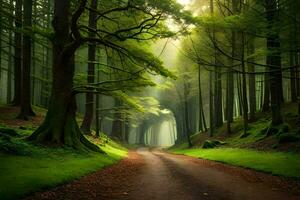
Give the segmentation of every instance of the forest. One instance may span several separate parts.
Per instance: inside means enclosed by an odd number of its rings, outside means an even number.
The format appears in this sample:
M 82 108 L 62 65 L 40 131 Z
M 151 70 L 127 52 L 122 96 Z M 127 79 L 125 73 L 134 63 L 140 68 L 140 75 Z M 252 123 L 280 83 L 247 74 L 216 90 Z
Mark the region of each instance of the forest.
M 0 200 L 20 199 L 31 200 L 97 199 L 112 200 L 178 200 L 202 199 L 223 200 L 261 200 L 300 200 L 300 13 L 300 2 L 295 0 L 84 0 L 0 0 Z

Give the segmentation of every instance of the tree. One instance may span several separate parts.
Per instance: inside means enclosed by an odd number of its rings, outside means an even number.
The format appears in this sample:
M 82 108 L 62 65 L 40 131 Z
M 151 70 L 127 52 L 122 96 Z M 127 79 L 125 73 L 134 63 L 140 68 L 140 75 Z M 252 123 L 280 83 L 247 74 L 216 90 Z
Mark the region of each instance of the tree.
M 276 23 L 276 19 L 278 16 L 278 0 L 265 0 L 266 12 L 266 17 L 268 24 L 267 44 L 267 48 L 270 52 L 267 56 L 267 64 L 270 70 L 270 85 L 271 101 L 272 121 L 272 125 L 277 125 L 283 123 L 281 112 L 282 95 L 281 91 L 282 87 L 282 79 L 281 62 L 279 33 L 277 31 Z
M 76 106 L 75 97 L 73 92 L 73 79 L 75 66 L 74 63 L 74 53 L 81 43 L 76 35 L 79 32 L 73 32 L 74 39 L 69 35 L 70 31 L 74 31 L 77 27 L 77 21 L 83 12 L 86 1 L 81 1 L 79 7 L 70 19 L 69 12 L 70 14 L 71 8 L 70 1 L 66 0 L 55 0 L 54 7 L 54 16 L 52 24 L 54 29 L 54 34 L 52 42 L 53 46 L 53 82 L 51 94 L 48 111 L 45 119 L 43 123 L 28 139 L 32 141 L 46 143 L 53 143 L 59 145 L 65 145 L 79 149 L 84 149 L 88 150 L 91 149 L 95 151 L 100 151 L 100 149 L 95 145 L 89 142 L 81 133 L 76 120 Z
M 14 36 L 15 46 L 14 50 L 15 54 L 14 59 L 14 94 L 13 103 L 15 106 L 19 106 L 21 102 L 21 75 L 22 61 L 21 56 L 22 58 L 22 35 L 20 29 L 21 31 L 22 25 L 22 11 L 23 1 L 21 0 L 17 0 L 15 6 L 15 24 L 16 30 Z
M 106 30 L 104 26 L 97 30 L 93 30 L 83 24 L 77 24 L 87 5 L 87 0 L 81 0 L 78 5 L 74 13 L 70 17 L 71 9 L 71 3 L 67 0 L 55 0 L 54 5 L 54 14 L 53 23 L 54 32 L 52 40 L 53 46 L 53 77 L 52 75 L 53 82 L 50 100 L 47 114 L 43 123 L 29 138 L 29 140 L 41 143 L 51 143 L 59 145 L 65 145 L 79 149 L 99 151 L 98 147 L 89 142 L 81 133 L 76 120 L 76 109 L 75 94 L 83 92 L 92 92 L 96 93 L 100 92 L 112 94 L 117 94 L 110 91 L 122 90 L 128 83 L 126 80 L 118 80 L 106 81 L 86 86 L 86 85 L 75 87 L 73 82 L 74 72 L 74 53 L 81 45 L 87 42 L 95 42 L 113 50 L 130 59 L 132 63 L 165 76 L 169 76 L 171 74 L 168 70 L 164 69 L 161 62 L 151 54 L 137 48 L 133 49 L 127 47 L 128 43 L 123 42 L 129 39 L 142 40 L 158 37 L 167 37 L 174 34 L 165 29 L 159 31 L 156 26 L 163 28 L 159 22 L 163 15 L 167 15 L 177 13 L 183 16 L 188 14 L 181 12 L 182 8 L 175 3 L 165 4 L 170 1 L 164 2 L 160 8 L 161 3 L 154 2 L 146 3 L 138 1 L 134 3 L 130 1 L 125 3 L 107 2 L 110 5 L 102 5 L 107 10 L 96 10 L 100 19 L 114 21 L 114 17 L 119 17 L 118 23 Z M 138 14 L 145 15 L 149 18 L 142 18 L 140 22 L 134 20 L 129 21 L 124 21 L 132 12 Z M 84 36 L 83 32 L 95 32 L 97 37 L 93 38 Z M 156 9 L 157 14 L 148 11 L 149 5 Z M 142 86 L 150 84 L 144 79 Z M 135 75 L 128 80 L 132 80 L 139 76 Z M 116 87 L 115 83 L 119 83 L 122 87 Z M 128 25 L 124 29 L 121 25 Z M 168 7 L 162 7 L 168 5 Z
M 94 94 L 92 93 L 86 93 L 86 100 L 85 113 L 83 121 L 81 126 L 81 130 L 86 134 L 91 134 L 91 125 L 93 120 L 94 110 Z M 94 83 L 95 71 L 96 51 L 96 42 L 91 42 L 88 46 L 88 57 L 89 61 L 88 66 L 88 81 L 89 85 Z M 97 10 L 98 2 L 98 0 L 92 0 L 91 3 L 91 8 L 96 9 L 94 10 L 90 10 L 89 13 L 89 28 L 94 29 L 92 30 L 97 30 L 97 12 L 94 11 Z M 90 39 L 95 37 L 95 32 L 91 31 L 90 30 L 89 35 Z
M 31 46 L 32 41 L 31 36 L 29 33 L 31 29 L 32 23 L 32 0 L 24 0 L 24 31 L 28 31 L 28 33 L 24 34 L 23 37 L 22 61 L 22 65 L 21 84 L 21 110 L 19 115 L 18 116 L 19 119 L 23 119 L 27 120 L 29 116 L 35 116 L 35 114 L 32 109 L 31 104 L 31 93 L 30 74 L 31 62 L 32 44 Z

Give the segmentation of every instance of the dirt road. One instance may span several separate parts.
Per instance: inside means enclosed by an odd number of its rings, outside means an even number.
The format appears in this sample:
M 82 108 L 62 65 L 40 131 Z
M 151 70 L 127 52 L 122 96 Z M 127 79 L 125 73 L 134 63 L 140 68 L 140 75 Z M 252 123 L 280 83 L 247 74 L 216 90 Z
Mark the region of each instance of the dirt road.
M 283 179 L 241 168 L 228 166 L 223 164 L 177 155 L 173 155 L 158 151 L 150 151 L 147 149 L 140 149 L 135 152 L 130 152 L 129 157 L 116 165 L 89 175 L 66 185 L 58 187 L 50 191 L 36 194 L 26 199 L 48 199 L 63 200 L 95 199 L 100 200 L 104 199 L 129 200 L 296 200 L 300 199 L 300 184 L 296 182 Z

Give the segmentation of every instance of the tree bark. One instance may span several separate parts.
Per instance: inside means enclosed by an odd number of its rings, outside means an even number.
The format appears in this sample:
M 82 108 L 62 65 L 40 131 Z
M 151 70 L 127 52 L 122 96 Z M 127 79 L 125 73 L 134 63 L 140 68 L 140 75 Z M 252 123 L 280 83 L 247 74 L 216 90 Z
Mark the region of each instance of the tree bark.
M 203 104 L 202 96 L 201 79 L 201 67 L 199 64 L 198 69 L 198 96 L 199 112 L 199 125 L 198 130 L 204 132 L 202 131 L 206 132 L 207 130 L 206 122 L 204 113 Z
M 248 61 L 249 61 L 248 66 L 248 72 L 252 73 L 250 74 L 249 75 L 249 98 L 250 116 L 250 121 L 255 121 L 256 105 L 256 78 L 254 72 L 255 74 L 255 66 L 251 63 L 255 62 L 253 58 L 249 58 Z M 248 41 L 248 55 L 250 56 L 255 53 L 254 38 L 250 36 L 249 40 Z
M 31 34 L 24 34 L 23 37 L 23 48 L 22 52 L 23 58 L 22 66 L 21 83 L 21 110 L 18 116 L 19 119 L 23 119 L 26 120 L 31 116 L 35 116 L 35 114 L 32 109 L 31 104 L 31 88 L 30 77 L 31 67 L 32 39 L 30 35 Z M 27 29 L 29 32 L 32 27 L 32 0 L 24 0 L 24 29 Z
M 248 104 L 247 93 L 247 89 L 246 74 L 244 57 L 245 45 L 245 40 L 244 33 L 242 33 L 242 38 L 241 36 L 242 42 L 241 52 L 241 56 L 242 64 L 241 62 L 242 68 L 242 101 L 243 113 L 244 131 L 244 135 L 248 134 L 247 133 L 248 125 Z
M 210 124 L 210 128 L 209 133 L 210 137 L 212 137 L 214 132 L 214 109 L 213 98 L 214 100 L 213 95 L 213 72 L 209 72 L 210 75 L 209 80 L 209 108 Z
M 12 46 L 10 45 L 9 47 L 8 58 L 7 75 L 7 103 L 11 103 L 11 93 L 12 79 L 11 81 L 12 75 Z M 9 30 L 9 44 L 12 44 L 13 43 L 13 39 L 12 34 L 13 34 L 11 30 Z M 9 23 L 12 28 L 13 26 L 13 20 L 11 19 L 9 19 Z M 10 5 L 13 5 L 13 1 L 11 0 L 10 1 Z M 13 9 L 11 12 L 11 15 L 13 15 Z M 0 64 L 1 66 L 1 58 L 0 60 Z M 0 81 L 1 79 L 1 73 L 0 75 Z M 1 67 L 0 66 L 0 71 L 1 71 Z M 0 53 L 1 55 L 1 50 Z M 1 35 L 1 31 L 0 33 Z
M 52 74 L 53 82 L 50 100 L 47 114 L 43 123 L 28 139 L 32 141 L 51 145 L 68 146 L 77 149 L 89 151 L 89 150 L 101 152 L 101 149 L 87 140 L 82 134 L 76 121 L 76 104 L 75 95 L 73 91 L 73 80 L 75 68 L 74 59 L 74 54 L 76 50 L 81 44 L 74 40 L 74 38 L 69 35 L 70 31 L 70 23 L 69 19 L 70 7 L 70 0 L 55 0 L 54 9 L 54 18 L 52 23 L 55 31 L 53 42 L 53 61 Z M 86 6 L 82 4 L 81 6 Z
M 122 126 L 123 128 L 122 122 L 123 124 L 122 117 L 122 113 L 119 112 L 121 111 L 115 110 L 114 116 L 114 120 L 112 126 L 112 131 L 111 136 L 116 138 L 120 140 L 122 140 L 123 129 Z M 117 108 L 121 106 L 122 104 L 121 100 L 115 99 L 115 107 Z
M 22 57 L 22 33 L 21 35 L 20 30 L 22 27 L 22 11 L 23 1 L 21 0 L 17 0 L 15 6 L 15 26 L 18 30 L 16 31 L 14 35 L 15 45 L 14 49 L 15 53 L 14 60 L 14 92 L 13 105 L 18 106 L 20 105 L 21 101 L 21 77 Z
M 2 41 L 3 27 L 2 28 L 3 20 L 2 15 L 0 15 L 0 79 L 1 81 L 2 73 Z M 2 14 L 3 10 L 2 12 L 2 7 L 0 7 L 0 11 Z M 2 0 L 0 0 L 1 6 L 2 4 Z
M 271 101 L 272 121 L 272 125 L 278 125 L 283 122 L 282 117 L 281 111 L 282 95 L 281 91 L 282 87 L 282 79 L 281 62 L 280 47 L 279 34 L 276 30 L 275 24 L 276 16 L 278 11 L 277 6 L 277 0 L 265 0 L 266 6 L 266 17 L 268 24 L 268 28 L 269 32 L 267 36 L 267 49 L 271 52 L 267 56 L 267 63 L 270 69 L 270 87 Z
M 267 74 L 267 72 L 264 76 L 264 95 L 263 102 L 262 111 L 264 112 L 268 112 L 270 109 L 270 74 Z M 266 70 L 269 70 L 267 67 Z
M 192 143 L 190 137 L 190 132 L 189 119 L 188 103 L 189 87 L 188 83 L 184 82 L 184 108 L 185 124 L 185 133 L 189 148 L 190 147 L 192 147 Z
M 81 126 L 81 130 L 82 130 L 84 134 L 91 134 L 91 125 L 93 120 L 94 114 L 94 94 L 92 93 L 87 93 L 86 95 L 86 99 L 85 112 L 84 119 Z M 88 61 L 89 59 L 88 68 L 88 84 L 90 84 L 94 83 L 95 71 L 96 50 L 96 43 L 94 42 L 95 43 L 90 43 L 88 46 Z M 97 28 L 97 13 L 92 10 L 90 10 L 89 15 L 89 27 L 94 30 L 98 29 Z M 91 6 L 93 9 L 97 9 L 98 0 L 92 0 Z M 95 37 L 95 33 L 93 32 L 89 32 L 89 36 L 90 38 L 94 38 Z
M 296 72 L 295 67 L 292 67 L 295 65 L 294 58 L 294 53 L 292 52 L 290 52 L 290 68 L 291 66 L 290 73 L 290 81 L 291 89 L 290 87 L 291 91 L 291 101 L 293 102 L 297 102 L 297 95 L 296 78 Z

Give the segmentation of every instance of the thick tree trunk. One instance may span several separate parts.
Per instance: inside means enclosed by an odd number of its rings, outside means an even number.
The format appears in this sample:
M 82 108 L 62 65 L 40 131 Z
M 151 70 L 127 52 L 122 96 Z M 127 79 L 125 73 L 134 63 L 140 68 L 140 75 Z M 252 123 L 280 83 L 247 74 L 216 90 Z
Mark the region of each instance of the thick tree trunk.
M 267 55 L 267 63 L 270 69 L 271 69 L 270 74 L 270 85 L 271 101 L 272 121 L 272 125 L 278 125 L 283 122 L 281 112 L 282 95 L 281 91 L 282 87 L 282 78 L 281 63 L 280 46 L 279 35 L 275 29 L 275 24 L 276 16 L 278 11 L 277 6 L 277 0 L 265 0 L 266 4 L 266 17 L 268 24 L 269 33 L 267 37 L 267 46 L 268 50 L 273 53 Z
M 179 109 L 174 109 L 173 111 L 176 122 L 176 124 L 177 138 L 175 142 L 177 144 L 179 144 L 184 141 L 183 132 L 184 132 L 183 128 L 184 124 L 183 126 L 183 120 L 182 113 L 179 112 Z
M 145 143 L 145 134 L 147 130 L 146 131 L 147 125 L 147 123 L 145 122 L 143 122 L 140 127 L 139 136 L 140 134 L 139 140 L 139 144 L 144 145 Z
M 214 105 L 215 111 L 214 109 L 215 117 L 214 115 L 215 121 L 215 126 L 216 128 L 220 128 L 223 124 L 223 116 L 222 99 L 222 82 L 221 73 L 219 72 L 215 72 L 215 84 L 214 101 Z
M 14 35 L 15 45 L 14 52 L 15 50 L 14 63 L 14 92 L 13 105 L 18 106 L 20 105 L 21 101 L 21 79 L 22 55 L 22 36 L 20 32 L 18 31 L 16 31 Z M 22 27 L 22 8 L 23 2 L 22 0 L 18 0 L 17 2 L 16 0 L 15 11 L 15 24 L 16 28 L 20 30 Z
M 22 53 L 23 57 L 22 67 L 21 84 L 21 110 L 19 115 L 18 116 L 19 119 L 22 119 L 27 120 L 29 116 L 34 116 L 35 114 L 32 109 L 31 104 L 31 85 L 30 81 L 31 61 L 31 54 L 32 50 L 31 47 L 32 39 L 30 35 L 28 34 L 24 34 L 23 37 L 23 49 Z M 24 29 L 30 29 L 32 25 L 32 0 L 24 0 Z
M 215 71 L 214 76 L 215 74 L 214 80 L 215 84 L 214 85 L 214 101 L 213 99 L 214 107 L 214 124 L 215 128 L 218 128 L 222 126 L 223 124 L 223 118 L 222 99 L 222 84 L 221 75 L 220 71 L 218 67 L 215 67 Z M 218 57 L 219 57 L 217 49 L 214 49 L 214 64 L 217 66 L 219 62 L 218 61 Z M 213 0 L 210 0 L 210 12 L 213 17 L 214 14 L 214 4 Z M 212 38 L 214 42 L 215 40 L 215 31 L 213 28 L 212 33 Z
M 74 94 L 72 90 L 73 88 L 73 79 L 75 67 L 74 62 L 74 54 L 79 45 L 72 40 L 69 35 L 70 29 L 69 21 L 70 1 L 66 0 L 56 0 L 55 3 L 53 24 L 55 32 L 53 42 L 53 72 L 52 74 L 53 82 L 50 100 L 47 114 L 43 123 L 28 139 L 35 142 L 52 145 L 67 146 L 82 150 L 91 150 L 101 152 L 101 150 L 95 145 L 89 142 L 82 134 L 76 121 L 76 103 Z M 73 48 L 68 48 L 72 44 L 74 44 Z
M 81 126 L 81 130 L 86 134 L 91 134 L 91 125 L 93 120 L 94 112 L 94 94 L 92 93 L 87 93 L 86 95 L 86 99 L 85 112 L 84 119 Z M 94 83 L 95 71 L 95 63 L 94 63 L 96 59 L 96 44 L 94 43 L 90 43 L 88 47 L 88 57 L 89 61 L 88 66 L 88 83 L 90 84 Z M 89 27 L 96 31 L 97 28 L 97 13 L 92 10 L 90 10 L 89 15 Z M 99 0 L 92 0 L 91 6 L 93 9 L 97 9 L 97 1 Z M 90 39 L 95 37 L 95 33 L 90 31 L 89 35 Z

